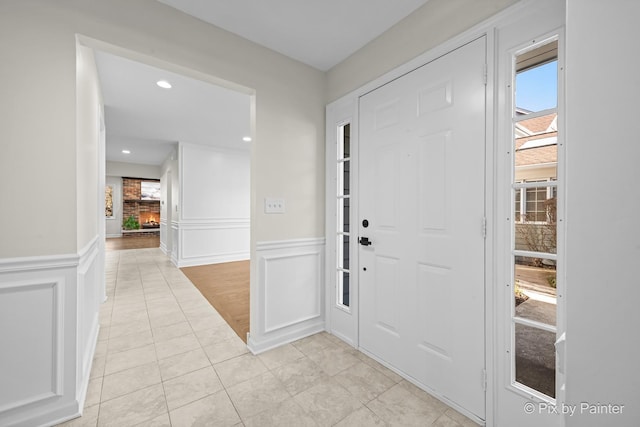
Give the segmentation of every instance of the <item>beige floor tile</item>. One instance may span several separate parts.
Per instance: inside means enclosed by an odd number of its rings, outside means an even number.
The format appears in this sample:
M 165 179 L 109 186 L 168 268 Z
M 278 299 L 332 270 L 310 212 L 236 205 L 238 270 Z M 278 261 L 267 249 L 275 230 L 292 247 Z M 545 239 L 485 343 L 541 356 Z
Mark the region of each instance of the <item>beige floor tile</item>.
M 150 420 L 168 411 L 163 390 L 162 385 L 158 384 L 100 404 L 100 412 L 98 420 L 98 426 L 115 426 L 113 427 L 132 426 Z
M 98 338 L 98 342 L 100 342 L 107 341 L 109 337 L 110 326 L 101 326 L 99 332 Z M 104 315 L 100 314 L 101 324 L 103 319 Z M 110 323 L 110 316 L 106 324 L 107 325 L 111 324 Z
M 377 415 L 390 425 L 405 426 L 429 426 L 442 415 L 441 409 L 430 404 L 426 401 L 416 396 L 401 385 L 397 384 L 374 400 L 366 405 Z
M 413 384 L 403 379 L 398 385 L 404 388 L 410 392 L 414 395 L 427 403 L 428 405 L 441 412 L 445 412 L 450 407 L 444 403 L 430 394 L 419 388 Z
M 349 352 L 332 344 L 331 345 L 321 348 L 314 352 L 307 354 L 308 357 L 325 371 L 328 375 L 333 376 L 359 363 L 359 359 Z
M 160 372 L 156 361 L 150 363 L 118 372 L 110 375 L 106 375 L 103 380 L 102 391 L 102 402 L 145 388 L 152 385 L 161 383 Z
M 165 341 L 186 335 L 192 334 L 193 332 L 189 323 L 186 321 L 167 326 L 152 329 L 153 338 L 156 343 Z
M 84 406 L 86 408 L 94 406 L 99 404 L 101 400 L 101 396 L 103 381 L 103 377 L 95 377 L 97 378 L 90 379 L 89 382 L 85 399 Z
M 450 418 L 455 421 L 463 427 L 477 427 L 480 425 L 475 422 L 459 412 L 452 408 L 447 407 L 445 414 Z
M 110 334 L 109 338 L 112 339 L 122 336 L 141 332 L 151 330 L 151 327 L 148 319 L 138 320 L 140 321 L 126 323 L 117 325 L 111 324 L 110 329 Z
M 160 360 L 159 364 L 160 371 L 163 381 L 165 381 L 212 365 L 203 349 L 196 349 Z
M 171 423 L 171 427 L 185 427 L 230 426 L 234 426 L 240 423 L 240 419 L 224 389 L 206 397 L 174 410 L 170 411 Z
M 292 398 L 288 399 L 270 408 L 244 420 L 245 427 L 263 427 L 268 426 L 291 427 L 316 427 L 318 425 L 310 414 L 306 413 Z
M 266 366 L 255 356 L 250 354 L 247 354 L 213 365 L 223 385 L 227 388 L 267 372 Z
M 231 387 L 227 388 L 228 394 L 241 417 L 244 420 L 263 411 L 270 409 L 290 397 L 279 381 L 274 377 L 272 373 L 268 372 Z
M 263 353 L 258 356 L 269 369 L 273 369 L 288 363 L 305 357 L 306 356 L 291 344 L 287 344 L 280 347 Z
M 249 351 L 246 346 L 246 344 L 236 336 L 233 338 L 221 341 L 217 341 L 210 345 L 204 346 L 204 349 L 212 364 L 215 364 L 229 360 L 248 353 Z
M 97 426 L 99 410 L 99 405 L 94 405 L 89 407 L 85 407 L 82 416 L 57 425 L 57 427 L 93 427 Z
M 167 340 L 168 341 L 157 342 L 155 345 L 158 359 L 161 360 L 174 355 L 201 348 L 200 344 L 196 337 L 192 332 L 190 334 L 181 336 Z
M 338 422 L 362 407 L 360 401 L 354 397 L 346 390 L 331 378 L 320 381 L 317 385 L 296 395 L 294 399 L 306 412 L 310 414 L 317 423 L 322 426 L 331 426 Z
M 141 423 L 136 425 L 136 427 L 172 427 L 170 419 L 168 413 L 164 413 L 150 420 L 147 420 Z
M 218 342 L 231 339 L 235 339 L 239 338 L 233 330 L 228 324 L 224 323 L 217 326 L 210 328 L 202 330 L 195 331 L 195 333 L 203 347 L 205 346 L 214 345 Z
M 153 338 L 150 330 L 146 330 L 113 338 L 108 341 L 108 350 L 109 354 L 115 353 L 145 346 L 153 343 Z
M 398 383 L 404 379 L 401 376 L 392 371 L 375 360 L 371 358 L 365 354 L 361 352 L 356 352 L 355 355 L 358 358 L 363 362 L 368 365 L 382 373 L 386 376 L 393 380 L 394 382 Z
M 105 370 L 104 374 L 108 375 L 131 368 L 156 361 L 156 353 L 154 344 L 150 344 L 142 347 L 107 355 Z
M 150 323 L 152 328 L 157 328 L 183 322 L 187 320 L 182 312 L 174 312 L 163 315 L 159 315 L 155 317 L 150 317 Z
M 167 402 L 169 409 L 173 410 L 180 407 L 222 390 L 223 387 L 214 370 L 211 366 L 201 369 L 167 381 L 163 382 Z
M 335 425 L 337 427 L 385 427 L 389 425 L 386 422 L 380 418 L 369 409 L 367 407 L 363 407 L 350 414 Z
M 293 396 L 312 387 L 319 382 L 329 378 L 324 371 L 308 358 L 305 357 L 279 367 L 272 370 L 272 372 L 283 385 L 289 394 Z
M 221 325 L 225 323 L 224 319 L 211 307 L 211 311 L 205 314 L 201 314 L 189 315 L 188 319 L 194 331 L 202 330 L 212 328 Z
M 148 314 L 146 308 L 139 310 L 135 310 L 119 311 L 115 309 L 112 314 L 111 321 L 111 325 L 115 325 L 132 322 L 139 321 L 143 321 L 148 318 Z
M 108 340 L 98 340 L 96 344 L 95 352 L 94 353 L 94 357 L 104 357 L 107 355 L 108 347 Z
M 432 425 L 432 427 L 463 427 L 462 425 L 445 414 L 442 414 Z
M 326 338 L 323 334 L 316 334 L 299 340 L 292 343 L 296 348 L 307 355 L 314 354 L 323 348 L 332 345 L 331 341 Z
M 380 372 L 362 362 L 358 363 L 336 375 L 334 379 L 363 403 L 367 403 L 375 398 L 395 385 L 395 382 Z
M 99 378 L 97 377 L 102 377 L 104 374 L 106 363 L 106 356 L 102 356 L 104 357 L 95 357 L 93 358 L 91 370 L 90 375 L 90 379 Z

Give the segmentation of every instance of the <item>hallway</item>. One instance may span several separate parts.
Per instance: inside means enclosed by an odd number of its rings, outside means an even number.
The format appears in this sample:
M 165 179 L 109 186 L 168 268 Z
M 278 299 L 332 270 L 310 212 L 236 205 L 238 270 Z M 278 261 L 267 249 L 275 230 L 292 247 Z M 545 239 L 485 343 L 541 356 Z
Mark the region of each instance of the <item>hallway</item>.
M 159 249 L 136 249 L 132 250 L 106 251 L 106 282 L 108 299 L 101 308 L 101 330 L 93 364 L 83 417 L 61 424 L 65 426 L 203 426 L 207 425 L 234 426 L 426 426 L 469 427 L 477 425 L 366 356 L 326 333 L 318 334 L 257 356 L 249 354 L 245 345 L 180 270 L 175 267 Z

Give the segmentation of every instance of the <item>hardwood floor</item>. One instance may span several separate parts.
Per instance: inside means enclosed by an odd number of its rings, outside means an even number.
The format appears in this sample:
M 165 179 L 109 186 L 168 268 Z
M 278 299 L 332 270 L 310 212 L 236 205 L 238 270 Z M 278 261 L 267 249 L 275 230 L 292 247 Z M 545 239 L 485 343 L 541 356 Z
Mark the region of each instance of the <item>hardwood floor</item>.
M 235 262 L 181 268 L 181 270 L 198 289 L 246 344 L 249 327 L 249 288 L 250 266 L 248 260 Z
M 160 244 L 160 240 L 159 236 L 141 236 L 137 237 L 129 237 L 111 238 L 107 238 L 105 248 L 107 250 L 141 249 L 148 248 L 158 248 Z

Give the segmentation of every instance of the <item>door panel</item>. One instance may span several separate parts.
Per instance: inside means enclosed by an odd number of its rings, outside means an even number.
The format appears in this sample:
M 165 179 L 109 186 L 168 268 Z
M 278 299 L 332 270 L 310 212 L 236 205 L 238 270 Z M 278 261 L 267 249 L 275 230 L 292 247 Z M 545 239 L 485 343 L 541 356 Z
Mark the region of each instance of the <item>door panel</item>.
M 360 247 L 360 347 L 390 364 L 435 394 L 449 400 L 483 420 L 485 412 L 482 374 L 484 367 L 484 241 L 482 223 L 484 215 L 485 91 L 483 72 L 485 61 L 485 39 L 480 38 L 360 98 L 360 214 L 370 225 L 366 228 L 360 226 L 359 235 L 368 237 L 373 245 Z

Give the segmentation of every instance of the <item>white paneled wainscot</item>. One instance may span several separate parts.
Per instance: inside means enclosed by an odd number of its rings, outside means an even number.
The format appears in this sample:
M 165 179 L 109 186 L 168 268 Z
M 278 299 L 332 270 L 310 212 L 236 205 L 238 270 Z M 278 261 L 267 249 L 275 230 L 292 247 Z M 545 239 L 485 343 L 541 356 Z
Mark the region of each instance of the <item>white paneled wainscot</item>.
M 85 399 L 93 354 L 97 340 L 99 324 L 98 317 L 99 307 L 104 297 L 104 283 L 99 272 L 100 249 L 97 236 L 77 254 L 0 259 L 0 382 L 0 426 L 25 426 L 48 425 L 53 421 L 63 421 L 79 415 Z
M 251 322 L 248 346 L 252 352 L 256 354 L 312 334 L 324 330 L 325 321 L 324 314 L 324 237 L 313 239 L 300 239 L 272 242 L 257 242 L 256 247 L 256 257 L 252 264 L 251 297 Z
M 180 143 L 178 151 L 178 169 L 179 181 L 178 200 L 173 193 L 171 226 L 172 232 L 171 257 L 173 262 L 180 267 L 245 260 L 250 258 L 250 166 L 249 153 L 245 151 L 236 151 L 191 144 Z

